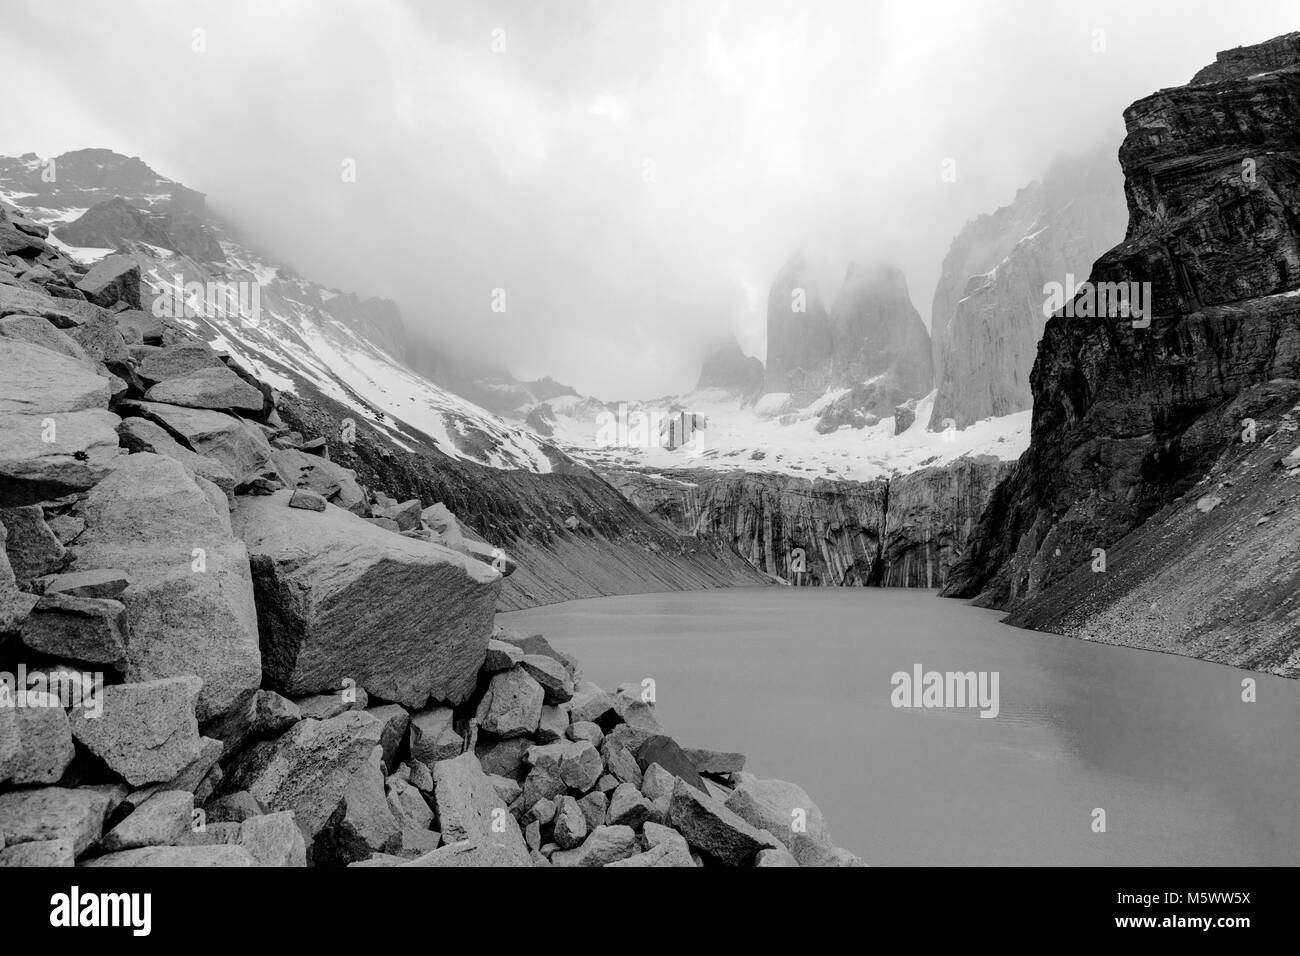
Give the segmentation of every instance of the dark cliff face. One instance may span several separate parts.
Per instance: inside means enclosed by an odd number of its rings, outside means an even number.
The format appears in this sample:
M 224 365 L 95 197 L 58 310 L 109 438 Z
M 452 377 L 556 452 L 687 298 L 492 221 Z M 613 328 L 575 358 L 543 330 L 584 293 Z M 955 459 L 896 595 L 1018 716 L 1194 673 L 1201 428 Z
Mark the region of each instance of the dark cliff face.
M 1220 65 L 1197 75 L 1206 81 L 1159 92 L 1132 105 L 1125 113 L 1128 134 L 1120 152 L 1130 216 L 1126 240 L 1097 261 L 1091 280 L 1151 282 L 1154 314 L 1148 328 L 1135 328 L 1128 318 L 1051 318 L 1046 327 L 1032 375 L 1034 410 L 1031 445 L 1008 480 L 998 487 L 980 523 L 971 557 L 959 565 L 946 593 L 1017 610 L 1016 619 L 1061 622 L 1091 589 L 1057 586 L 1065 577 L 1091 571 L 1098 549 L 1142 549 L 1125 537 L 1162 509 L 1173 508 L 1219 463 L 1241 452 L 1243 443 L 1269 442 L 1281 455 L 1298 437 L 1280 424 L 1300 387 L 1300 96 L 1300 53 L 1294 36 L 1221 56 Z M 1148 565 L 1168 566 L 1187 557 L 1199 537 L 1171 535 L 1149 553 Z M 1295 508 L 1286 471 L 1273 468 L 1274 508 Z M 1293 640 L 1300 632 L 1280 609 L 1262 611 Z M 1172 582 L 1184 590 L 1209 586 L 1209 580 Z M 1231 601 L 1205 615 L 1224 615 Z M 1256 514 L 1262 525 L 1278 516 Z
M 605 478 L 640 509 L 681 531 L 732 549 L 761 571 L 800 586 L 855 586 L 942 587 L 954 562 L 964 555 L 968 539 L 998 480 L 1010 469 L 1011 463 L 980 456 L 898 477 L 864 482 L 807 479 L 777 474 L 683 470 L 651 475 L 629 471 L 607 472 Z M 798 570 L 801 550 L 803 572 Z
M 805 259 L 798 254 L 788 262 L 770 288 L 768 303 L 767 370 L 763 388 L 768 392 L 790 392 L 800 404 L 812 400 L 831 388 L 854 388 L 870 382 L 869 392 L 851 398 L 828 429 L 849 422 L 852 415 L 892 416 L 895 405 L 926 395 L 932 385 L 932 363 L 929 333 L 911 302 L 903 272 L 888 266 L 859 267 L 851 264 L 829 314 L 818 298 Z
M 1126 215 L 1120 170 L 1112 148 L 1058 160 L 1043 181 L 1020 190 L 1012 204 L 973 221 L 960 233 L 947 254 L 931 311 L 938 368 L 937 391 L 930 427 L 938 432 L 950 418 L 959 429 L 982 419 L 1031 408 L 1030 374 L 1045 324 L 1043 287 L 1048 282 L 1066 283 L 1068 274 L 1082 282 L 1097 258 L 1124 234 Z

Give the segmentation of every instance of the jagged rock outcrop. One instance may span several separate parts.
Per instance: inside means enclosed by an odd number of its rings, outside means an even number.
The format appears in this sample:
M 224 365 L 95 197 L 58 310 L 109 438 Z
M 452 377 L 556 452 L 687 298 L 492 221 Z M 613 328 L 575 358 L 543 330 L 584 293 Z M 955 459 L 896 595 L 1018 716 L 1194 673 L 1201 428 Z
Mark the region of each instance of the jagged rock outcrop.
M 734 336 L 706 356 L 697 385 L 697 389 L 715 388 L 737 393 L 749 397 L 759 394 L 763 390 L 764 368 L 763 363 L 755 357 L 745 355 Z
M 1120 152 L 1131 219 L 1125 240 L 1097 261 L 1090 281 L 1151 282 L 1153 308 L 1149 328 L 1125 318 L 1070 318 L 1060 313 L 1048 322 L 1033 371 L 1034 411 L 1031 445 L 982 516 L 970 557 L 957 568 L 945 593 L 1016 611 L 1011 619 L 1099 637 L 1102 621 L 1115 625 L 1105 638 L 1294 673 L 1300 628 L 1286 595 L 1295 594 L 1295 538 L 1284 537 L 1297 505 L 1290 466 L 1300 343 L 1300 34 L 1229 52 L 1189 85 L 1151 94 L 1125 110 L 1128 135 Z M 1136 608 L 1137 595 L 1154 598 L 1138 619 L 1119 620 L 1087 596 L 1118 572 L 1124 579 L 1106 585 L 1114 607 Z M 1214 467 L 1235 476 L 1234 461 L 1250 479 L 1243 490 L 1204 494 L 1193 490 Z M 1263 557 L 1259 562 L 1222 561 L 1223 535 Z M 1217 636 L 1269 634 L 1264 654 L 1239 637 L 1213 651 Z M 1159 598 L 1151 587 L 1158 580 L 1170 590 Z M 1231 503 L 1226 513 L 1208 498 Z
M 932 365 L 929 333 L 911 302 L 903 272 L 895 268 L 880 266 L 858 266 L 849 264 L 843 285 L 832 307 L 830 316 L 833 344 L 831 379 L 833 384 L 847 386 L 868 383 L 874 386 L 877 397 L 872 411 L 882 417 L 892 413 L 894 406 L 914 397 L 923 396 L 931 389 Z
M 763 389 L 770 393 L 790 392 L 800 402 L 816 397 L 831 387 L 856 388 L 850 410 L 842 403 L 832 415 L 852 425 L 851 411 L 880 418 L 893 413 L 894 406 L 929 392 L 933 375 L 929 334 L 911 302 L 902 272 L 890 267 L 849 265 L 841 288 L 829 312 L 822 306 L 811 271 L 803 254 L 795 254 L 782 269 L 769 291 L 767 318 L 767 367 Z
M 780 270 L 769 291 L 767 307 L 767 357 L 764 389 L 768 392 L 786 392 L 815 395 L 823 391 L 829 383 L 829 368 L 834 349 L 830 317 L 818 294 L 816 282 L 803 253 L 795 253 Z
M 1031 406 L 1030 373 L 1046 320 L 1044 285 L 1049 282 L 1067 283 L 1067 275 L 1086 277 L 1095 259 L 1122 237 L 1126 219 L 1120 170 L 1111 148 L 1056 161 L 1043 181 L 1021 188 L 1011 204 L 971 221 L 954 240 L 946 256 L 931 308 L 937 391 L 929 428 L 939 432 L 949 418 L 961 429 L 979 420 L 1027 409 Z

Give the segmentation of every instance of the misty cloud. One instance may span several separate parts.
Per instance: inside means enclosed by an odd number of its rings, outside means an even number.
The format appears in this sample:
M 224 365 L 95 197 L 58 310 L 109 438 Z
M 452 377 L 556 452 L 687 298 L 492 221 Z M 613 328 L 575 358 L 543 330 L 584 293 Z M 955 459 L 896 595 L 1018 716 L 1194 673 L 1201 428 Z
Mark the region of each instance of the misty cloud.
M 1292 3 L 1223 6 L 1205 1 L 1152 3 L 972 2 L 791 3 L 634 0 L 582 3 L 226 2 L 74 2 L 13 9 L 0 48 L 10 70 L 40 78 L 40 95 L 12 98 L 0 136 L 0 152 L 52 154 L 89 145 L 116 148 L 201 191 L 256 244 L 324 283 L 397 300 L 410 326 L 455 352 L 496 360 L 524 379 L 548 374 L 606 398 L 652 396 L 693 387 L 703 350 L 731 330 L 761 358 L 767 285 L 793 249 L 803 247 L 835 286 L 849 260 L 888 258 L 905 271 L 915 307 L 926 317 L 943 254 L 964 221 L 1009 202 L 1018 187 L 1043 174 L 1054 155 L 1121 141 L 1123 107 L 1160 87 L 1184 83 L 1219 50 L 1294 29 Z M 507 312 L 490 311 L 494 289 L 506 290 Z M 343 161 L 356 161 L 356 183 L 343 182 Z M 956 182 L 940 178 L 945 159 L 955 161 Z

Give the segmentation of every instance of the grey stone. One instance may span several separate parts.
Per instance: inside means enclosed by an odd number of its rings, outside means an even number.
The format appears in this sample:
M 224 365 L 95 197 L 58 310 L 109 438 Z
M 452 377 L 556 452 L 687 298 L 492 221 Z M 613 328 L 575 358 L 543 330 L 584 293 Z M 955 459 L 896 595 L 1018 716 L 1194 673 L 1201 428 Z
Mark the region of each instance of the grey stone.
M 122 568 L 134 582 L 122 593 L 131 633 L 128 649 L 128 680 L 147 681 L 189 674 L 203 679 L 197 715 L 205 721 L 230 709 L 245 693 L 261 685 L 262 674 L 257 615 L 245 546 L 233 537 L 212 502 L 177 461 L 147 453 L 124 457 L 115 471 L 92 489 L 82 507 L 88 526 L 72 549 L 79 566 Z
M 608 812 L 609 800 L 605 793 L 596 790 L 588 793 L 578 800 L 578 804 L 588 824 L 589 831 L 608 822 Z
M 410 751 L 413 758 L 431 767 L 441 760 L 451 759 L 460 755 L 464 747 L 464 742 L 454 727 L 454 712 L 448 707 L 434 707 L 412 714 L 410 721 Z
M 173 377 L 152 386 L 144 396 L 146 401 L 203 409 L 235 409 L 261 411 L 264 400 L 261 391 L 246 382 L 234 372 L 222 365 L 197 370 L 183 376 Z
M 51 784 L 60 781 L 75 755 L 68 718 L 57 699 L 47 694 L 37 694 L 34 702 L 32 691 L 28 691 L 25 707 L 0 706 L 0 783 L 7 780 L 15 784 Z
M 49 414 L 0 414 L 0 499 L 11 505 L 28 505 L 84 491 L 103 479 L 117 463 L 121 454 L 116 430 L 119 418 L 105 409 L 92 408 L 80 412 Z
M 303 488 L 296 488 L 292 493 L 288 503 L 289 507 L 319 512 L 324 512 L 326 508 L 326 500 L 316 492 Z
M 381 742 L 384 766 L 390 771 L 395 768 L 397 756 L 407 733 L 411 718 L 406 709 L 397 704 L 386 704 L 367 708 L 367 712 L 380 721 L 382 726 Z
M 71 867 L 75 865 L 75 849 L 73 841 L 68 839 L 26 842 L 0 849 L 0 867 Z
M 201 745 L 194 709 L 202 683 L 197 677 L 188 676 L 108 686 L 102 690 L 103 712 L 98 718 L 88 717 L 85 710 L 74 710 L 71 717 L 72 736 L 133 786 L 170 780 L 200 755 Z
M 542 686 L 544 693 L 544 702 L 552 705 L 566 702 L 573 697 L 572 683 L 563 665 L 551 658 L 540 655 L 527 654 L 521 660 L 520 667 L 527 672 Z
M 83 788 L 44 787 L 0 793 L 0 829 L 6 846 L 35 841 L 68 840 L 73 844 L 74 855 L 79 856 L 95 841 L 99 839 L 109 801 L 107 796 L 96 791 Z
M 306 849 L 304 837 L 296 822 L 292 812 L 282 811 L 245 819 L 240 826 L 239 845 L 251 855 L 260 867 L 306 867 Z
M 509 670 L 518 665 L 524 656 L 522 651 L 514 645 L 494 639 L 490 639 L 488 644 L 486 658 L 482 669 L 486 672 L 490 673 Z
M 150 452 L 176 460 L 183 466 L 188 474 L 206 479 L 216 485 L 228 498 L 232 497 L 236 481 L 234 476 L 226 465 L 217 459 L 200 455 L 182 445 L 174 439 L 158 424 L 142 417 L 131 417 L 122 420 L 117 429 L 122 445 L 133 453 Z
M 47 593 L 39 599 L 21 627 L 20 633 L 23 644 L 33 651 L 89 664 L 105 665 L 121 669 L 127 661 L 127 646 L 130 638 L 125 605 L 116 600 L 82 597 L 59 593 Z
M 683 835 L 690 846 L 727 865 L 734 866 L 750 865 L 760 849 L 780 846 L 770 833 L 756 829 L 718 801 L 706 796 L 682 780 L 678 778 L 671 799 L 668 824 Z
M 344 674 L 381 698 L 417 709 L 431 699 L 456 704 L 473 693 L 491 629 L 501 577 L 484 566 L 424 542 L 389 535 L 343 509 L 331 507 L 321 514 L 285 508 L 290 492 L 284 490 L 271 496 L 239 499 L 233 522 L 249 546 L 257 592 L 261 640 L 267 651 L 266 675 L 273 685 L 292 695 L 334 687 Z
M 565 795 L 559 798 L 554 823 L 554 838 L 557 845 L 563 850 L 570 850 L 580 845 L 586 838 L 588 831 L 586 818 L 577 802 L 572 796 Z
M 482 729 L 498 737 L 509 737 L 529 735 L 535 731 L 539 723 L 544 696 L 544 691 L 534 678 L 521 668 L 494 673 L 478 710 L 477 721 Z
M 173 845 L 192 825 L 194 798 L 190 791 L 165 790 L 154 794 L 142 803 L 104 837 L 101 844 L 103 850 L 111 852 L 148 846 Z
M 382 792 L 382 750 L 379 745 L 382 729 L 380 722 L 363 711 L 349 711 L 327 720 L 305 720 L 298 722 L 279 738 L 254 745 L 230 768 L 226 786 L 229 791 L 246 790 L 269 811 L 293 810 L 305 835 L 312 838 L 323 828 L 339 804 L 357 772 L 373 760 L 373 773 L 380 782 L 379 802 L 387 809 Z
M 128 573 L 119 569 L 93 569 L 49 575 L 41 579 L 42 593 L 46 595 L 62 594 L 74 597 L 118 600 L 131 582 Z
M 600 826 L 595 829 L 581 846 L 572 850 L 558 850 L 550 856 L 551 864 L 558 866 L 576 866 L 587 867 L 602 866 L 634 856 L 639 850 L 636 834 L 631 828 L 624 826 Z
M 0 414 L 34 414 L 48 416 L 54 414 L 106 408 L 109 402 L 110 392 L 107 380 L 97 375 L 90 365 L 42 347 L 10 338 L 0 338 Z
M 618 825 L 625 825 L 637 830 L 654 815 L 653 807 L 637 788 L 628 783 L 622 783 L 614 792 L 609 804 L 607 816 L 610 823 Z
M 241 846 L 220 844 L 216 845 L 146 847 L 108 854 L 80 864 L 89 867 L 251 867 L 259 865 L 257 860 Z
M 65 560 L 65 548 L 46 523 L 42 509 L 37 505 L 0 509 L 0 520 L 8 530 L 8 537 L 5 548 L 14 576 L 18 582 L 27 582 L 60 569 Z
M 517 822 L 504 805 L 474 756 L 467 753 L 454 759 L 442 761 L 432 767 L 435 787 L 435 800 L 440 831 L 444 840 L 450 844 L 468 840 L 478 846 L 499 845 L 511 856 L 519 860 L 521 865 L 528 865 L 528 850 Z

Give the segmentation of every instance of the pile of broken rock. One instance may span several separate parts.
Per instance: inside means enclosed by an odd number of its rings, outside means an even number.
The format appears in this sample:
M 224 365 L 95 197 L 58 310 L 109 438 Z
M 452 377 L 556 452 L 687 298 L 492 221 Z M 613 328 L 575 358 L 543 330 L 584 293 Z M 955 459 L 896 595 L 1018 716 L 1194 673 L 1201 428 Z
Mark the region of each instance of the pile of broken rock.
M 44 243 L 38 228 L 0 208 L 0 729 L 0 865 L 148 866 L 854 865 L 857 858 L 833 845 L 816 805 L 795 785 L 748 776 L 740 755 L 680 748 L 664 731 L 637 687 L 608 693 L 583 680 L 576 663 L 537 636 L 495 627 L 496 597 L 514 562 L 458 522 L 444 505 L 393 501 L 329 459 L 326 439 L 307 440 L 279 420 L 276 393 L 177 324 L 141 307 L 139 266 L 128 256 L 111 256 L 87 271 Z

